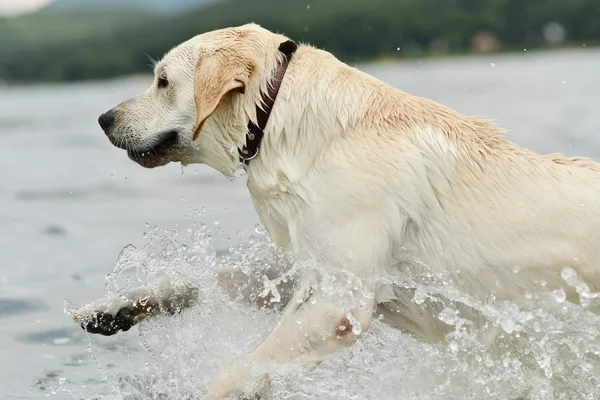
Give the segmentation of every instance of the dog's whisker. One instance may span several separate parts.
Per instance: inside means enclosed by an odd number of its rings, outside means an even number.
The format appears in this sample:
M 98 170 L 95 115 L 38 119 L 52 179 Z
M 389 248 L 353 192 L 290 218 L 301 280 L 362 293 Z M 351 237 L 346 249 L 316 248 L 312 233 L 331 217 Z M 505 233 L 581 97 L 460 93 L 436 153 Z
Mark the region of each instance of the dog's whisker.
M 125 145 L 125 149 L 126 151 L 130 151 L 131 150 L 128 138 L 125 135 L 124 141 Z

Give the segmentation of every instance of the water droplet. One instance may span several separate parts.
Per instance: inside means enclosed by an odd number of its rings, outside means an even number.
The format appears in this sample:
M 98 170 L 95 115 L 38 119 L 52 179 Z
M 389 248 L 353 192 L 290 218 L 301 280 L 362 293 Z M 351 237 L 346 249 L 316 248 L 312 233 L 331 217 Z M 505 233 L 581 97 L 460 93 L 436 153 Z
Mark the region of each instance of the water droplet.
M 591 344 L 587 349 L 586 351 L 595 355 L 600 356 L 600 345 L 596 344 Z
M 402 49 L 399 47 L 398 46 L 396 50 L 399 51 Z
M 307 4 L 306 9 L 310 9 L 310 7 L 312 6 L 308 5 Z
M 563 280 L 567 283 L 573 283 L 576 279 L 577 281 L 577 274 L 573 269 L 569 267 L 565 267 L 561 272 L 561 276 Z
M 214 225 L 218 226 L 219 224 L 220 226 L 220 221 L 219 220 L 215 220 L 214 223 Z
M 490 66 L 493 68 L 497 67 L 495 66 L 497 65 L 493 62 L 490 62 Z
M 516 327 L 515 321 L 511 318 L 504 318 L 500 323 L 501 328 L 506 332 L 506 333 L 511 334 L 515 331 Z
M 415 303 L 420 305 L 421 304 L 427 299 L 428 295 L 428 294 L 419 288 L 418 287 L 415 291 L 413 298 L 413 300 Z
M 444 308 L 440 314 L 438 315 L 438 319 L 443 322 L 449 325 L 456 325 L 459 320 L 458 313 L 458 311 L 453 309 L 448 308 Z
M 562 289 L 554 290 L 552 293 L 558 303 L 563 303 L 566 299 L 566 295 L 565 291 L 561 288 Z
M 459 349 L 459 348 L 458 344 L 454 341 L 450 343 L 449 344 L 449 348 L 452 353 L 457 353 Z

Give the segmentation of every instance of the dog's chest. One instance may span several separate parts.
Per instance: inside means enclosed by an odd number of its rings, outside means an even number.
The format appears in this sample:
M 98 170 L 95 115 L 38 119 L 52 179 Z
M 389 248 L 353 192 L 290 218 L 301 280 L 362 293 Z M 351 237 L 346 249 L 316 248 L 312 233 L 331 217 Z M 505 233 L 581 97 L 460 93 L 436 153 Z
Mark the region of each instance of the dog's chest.
M 264 226 L 273 241 L 282 248 L 291 249 L 295 249 L 295 221 L 298 215 L 302 202 L 297 194 L 294 190 L 290 190 L 290 186 L 284 180 L 276 179 L 272 176 L 267 177 L 263 176 L 255 177 L 250 175 L 247 184 L 254 206 L 261 222 Z

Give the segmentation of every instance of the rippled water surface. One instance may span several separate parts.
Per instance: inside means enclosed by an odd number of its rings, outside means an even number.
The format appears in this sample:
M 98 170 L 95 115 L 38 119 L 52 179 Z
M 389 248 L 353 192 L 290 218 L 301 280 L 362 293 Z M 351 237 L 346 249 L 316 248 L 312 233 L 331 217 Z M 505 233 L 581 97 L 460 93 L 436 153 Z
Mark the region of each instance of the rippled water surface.
M 247 268 L 259 268 L 273 262 L 279 255 L 260 229 L 242 178 L 232 182 L 203 166 L 189 166 L 183 175 L 179 164 L 147 171 L 129 161 L 122 151 L 112 147 L 94 122 L 100 113 L 144 89 L 150 82 L 147 76 L 110 81 L 70 85 L 0 88 L 0 378 L 1 398 L 108 399 L 198 399 L 223 366 L 251 350 L 277 321 L 277 314 L 231 302 L 219 292 L 210 268 L 228 258 Z M 440 296 L 468 303 L 482 311 L 490 322 L 489 331 L 472 332 L 449 306 L 439 317 L 458 328 L 447 347 L 432 346 L 396 331 L 376 319 L 365 340 L 311 370 L 279 369 L 271 371 L 275 399 L 595 399 L 600 397 L 600 319 L 586 308 L 566 303 L 560 291 L 545 297 L 528 293 L 519 303 L 481 304 L 445 285 L 416 286 L 417 300 Z M 365 70 L 399 88 L 440 101 L 465 113 L 490 118 L 509 130 L 511 140 L 540 152 L 561 152 L 600 159 L 599 78 L 600 52 L 596 50 L 573 51 L 364 65 Z M 175 318 L 160 317 L 114 337 L 86 336 L 64 312 L 64 299 L 79 305 L 104 295 L 109 288 L 133 285 L 159 273 L 196 280 L 201 286 L 201 303 Z M 565 286 L 583 284 L 567 269 L 563 270 Z M 584 290 L 580 292 L 593 304 L 599 300 Z M 499 338 L 487 339 L 495 328 L 503 332 Z

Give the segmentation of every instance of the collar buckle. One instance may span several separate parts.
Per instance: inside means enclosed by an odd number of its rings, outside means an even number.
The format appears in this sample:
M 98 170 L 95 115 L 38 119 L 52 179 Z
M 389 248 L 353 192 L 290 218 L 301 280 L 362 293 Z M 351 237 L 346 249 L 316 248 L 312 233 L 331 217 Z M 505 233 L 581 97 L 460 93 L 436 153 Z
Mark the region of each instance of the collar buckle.
M 254 159 L 259 153 L 260 148 L 258 146 L 255 150 L 253 155 L 248 155 L 249 151 L 244 147 L 244 149 L 238 149 L 239 156 L 240 160 L 244 165 L 248 164 L 250 160 Z

